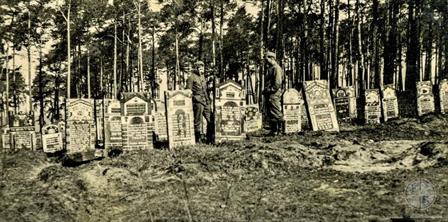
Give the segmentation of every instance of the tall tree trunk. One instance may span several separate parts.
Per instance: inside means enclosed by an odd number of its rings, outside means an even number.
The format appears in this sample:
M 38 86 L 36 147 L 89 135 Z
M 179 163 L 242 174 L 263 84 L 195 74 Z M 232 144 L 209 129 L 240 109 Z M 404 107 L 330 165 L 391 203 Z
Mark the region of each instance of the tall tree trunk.
M 320 3 L 320 11 L 321 9 L 320 18 L 320 50 L 319 57 L 320 55 L 319 64 L 321 69 L 320 78 L 321 79 L 326 79 L 328 80 L 327 68 L 325 58 L 325 11 L 325 0 L 321 0 Z
M 113 86 L 112 95 L 112 99 L 116 99 L 118 94 L 117 89 L 117 21 L 115 18 L 114 25 L 114 49 L 113 66 Z
M 358 95 L 363 95 L 363 94 L 365 87 L 364 70 L 365 60 L 365 56 L 362 49 L 362 40 L 361 17 L 362 16 L 360 10 L 360 0 L 356 0 L 356 6 L 355 11 L 356 15 L 357 31 L 357 42 L 358 40 L 357 48 L 359 59 L 357 62 L 358 64 L 358 85 L 357 89 Z
M 28 2 L 28 24 L 27 22 L 28 27 L 27 46 L 27 50 L 28 68 L 28 85 L 29 89 L 28 90 L 29 96 L 28 100 L 29 104 L 29 113 L 31 114 L 33 110 L 32 105 L 32 89 L 31 70 L 31 28 L 31 19 L 30 6 Z
M 416 19 L 416 0 L 409 0 L 408 19 L 408 33 L 407 35 L 409 40 L 408 42 L 406 56 L 406 80 L 405 89 L 410 90 L 414 92 L 416 91 L 416 83 L 418 75 L 417 62 L 419 56 L 416 48 L 418 44 L 417 22 Z
M 140 77 L 139 86 L 139 90 L 140 92 L 144 91 L 144 85 L 143 66 L 143 61 L 142 42 L 142 37 L 141 18 L 141 5 L 140 1 L 137 1 L 138 11 L 138 68 Z
M 91 96 L 91 90 L 90 77 L 91 79 L 90 74 L 90 56 L 89 47 L 88 45 L 87 52 L 87 85 L 88 97 L 89 99 L 93 98 Z
M 333 50 L 332 57 L 333 55 L 332 61 L 333 59 L 332 65 L 332 69 L 334 77 L 333 80 L 336 85 L 333 87 L 337 87 L 339 84 L 338 85 L 339 79 L 339 10 L 340 0 L 336 0 L 335 5 L 334 13 L 335 13 L 334 21 L 333 40 Z
M 380 45 L 379 47 L 380 42 L 378 37 L 379 23 L 379 0 L 373 0 L 373 4 L 372 8 L 373 12 L 373 20 L 372 24 L 373 28 L 372 34 L 373 46 L 373 79 L 372 83 L 373 83 L 372 87 L 377 89 L 380 85 L 380 55 Z
M 219 37 L 219 76 L 223 76 L 224 75 L 223 58 L 223 38 L 224 32 L 223 34 L 224 18 L 224 4 L 222 0 L 220 2 L 220 21 L 219 30 L 220 28 Z

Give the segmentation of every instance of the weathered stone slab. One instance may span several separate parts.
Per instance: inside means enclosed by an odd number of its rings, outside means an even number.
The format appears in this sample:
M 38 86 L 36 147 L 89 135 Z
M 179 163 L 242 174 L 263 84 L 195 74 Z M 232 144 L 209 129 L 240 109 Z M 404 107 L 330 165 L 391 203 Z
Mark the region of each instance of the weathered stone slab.
M 35 150 L 37 149 L 36 144 L 36 134 L 34 126 L 26 126 L 22 127 L 12 127 L 10 128 L 10 132 L 11 148 L 14 149 L 24 149 Z
M 67 99 L 67 133 L 66 137 L 67 147 L 67 154 L 71 155 L 71 154 L 91 152 L 95 151 L 95 144 L 96 136 L 94 123 L 93 104 L 93 100 L 89 99 Z
M 381 113 L 381 107 L 379 90 L 377 89 L 367 89 L 365 92 L 365 102 L 366 100 L 365 109 L 365 122 L 368 124 L 375 124 L 380 123 Z
M 246 105 L 244 113 L 244 132 L 248 133 L 249 132 L 254 132 L 260 130 L 262 127 L 262 116 L 260 111 L 258 105 L 254 104 L 256 105 Z
M 165 102 L 164 102 L 160 100 L 156 100 L 155 102 L 156 106 L 155 112 L 155 134 L 159 141 L 163 141 L 168 140 L 167 122 L 166 113 L 166 109 Z
M 176 147 L 190 145 L 194 145 L 195 143 L 193 119 L 192 94 L 191 90 L 178 90 L 174 91 L 166 91 L 165 94 L 166 109 L 168 136 L 169 146 L 171 149 Z
M 243 116 L 245 101 L 244 92 L 241 86 L 237 83 L 233 81 L 227 81 L 217 87 L 216 97 L 216 113 L 215 136 L 215 142 L 219 142 L 225 140 L 240 140 L 244 138 L 245 134 L 243 130 Z
M 334 101 L 338 119 L 346 121 L 349 120 L 353 119 L 357 117 L 357 107 L 355 94 L 355 90 L 351 87 L 346 87 L 344 88 L 334 89 L 333 91 Z
M 105 113 L 105 148 L 107 149 L 118 148 L 123 148 L 122 128 L 121 103 L 117 100 L 110 100 L 108 103 L 107 109 Z
M 302 127 L 301 126 L 301 117 L 302 117 L 301 113 L 302 109 L 303 101 L 299 92 L 295 89 L 290 88 L 292 89 L 287 89 L 283 94 L 282 98 L 283 104 L 282 106 L 285 123 L 284 126 L 284 131 L 285 133 L 289 133 L 300 132 Z
M 62 137 L 60 130 L 58 126 L 53 124 L 48 124 L 50 125 L 45 125 L 42 129 L 42 139 L 43 149 L 45 153 L 52 153 L 63 150 Z
M 435 107 L 434 96 L 432 92 L 432 83 L 429 81 L 419 81 L 421 82 L 417 82 L 417 106 L 418 116 L 421 116 L 427 114 L 432 113 L 435 111 Z
M 441 109 L 441 113 L 445 114 L 448 113 L 448 80 L 446 79 L 444 79 L 440 82 L 439 87 L 440 105 Z
M 388 121 L 390 119 L 394 119 L 399 117 L 398 99 L 396 93 L 395 88 L 391 85 L 385 85 L 383 90 L 382 91 L 382 104 L 384 121 Z

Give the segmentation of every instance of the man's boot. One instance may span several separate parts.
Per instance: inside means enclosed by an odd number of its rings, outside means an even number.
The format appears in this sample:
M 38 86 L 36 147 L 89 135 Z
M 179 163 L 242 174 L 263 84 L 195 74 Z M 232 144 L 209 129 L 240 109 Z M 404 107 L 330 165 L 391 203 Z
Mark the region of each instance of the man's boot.
M 278 126 L 277 122 L 273 121 L 271 122 L 270 123 L 270 133 L 267 135 L 274 136 L 276 135 L 278 130 Z
M 195 140 L 196 144 L 197 144 L 201 143 L 201 132 L 195 132 Z

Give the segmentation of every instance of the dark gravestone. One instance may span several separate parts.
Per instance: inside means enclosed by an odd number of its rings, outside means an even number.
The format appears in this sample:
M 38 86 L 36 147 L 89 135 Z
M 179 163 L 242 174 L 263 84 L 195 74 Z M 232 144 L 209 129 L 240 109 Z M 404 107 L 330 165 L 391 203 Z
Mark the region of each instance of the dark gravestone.
M 89 99 L 67 99 L 67 133 L 66 137 L 67 147 L 67 154 L 86 154 L 85 156 L 83 155 L 83 161 L 85 158 L 90 159 L 89 155 L 94 153 L 95 149 L 96 132 L 95 131 L 94 121 L 93 106 L 93 100 Z
M 305 81 L 304 86 L 305 94 L 307 102 L 307 106 L 309 114 L 312 127 L 314 131 L 324 130 L 327 131 L 339 131 L 339 126 L 337 120 L 335 109 L 334 109 L 328 86 L 327 80 L 315 80 L 313 81 Z
M 365 107 L 364 111 L 365 119 L 366 124 L 375 124 L 380 123 L 381 113 L 381 107 L 379 90 L 377 89 L 367 89 L 365 92 Z
M 282 96 L 283 104 L 282 106 L 285 124 L 284 125 L 284 131 L 285 133 L 289 133 L 300 132 L 301 130 L 301 114 L 303 102 L 301 99 L 300 93 L 295 89 L 287 89 Z
M 193 120 L 192 94 L 191 90 L 178 90 L 174 91 L 165 91 L 166 111 L 168 134 L 169 148 L 172 149 L 176 147 L 190 145 L 194 145 L 195 143 Z
M 446 79 L 445 79 L 441 81 L 439 85 L 439 93 L 440 101 L 441 113 L 445 114 L 448 113 L 448 80 Z
M 382 104 L 384 121 L 388 121 L 390 119 L 398 118 L 399 116 L 399 112 L 398 101 L 395 89 L 394 89 L 393 85 L 385 85 L 383 90 L 382 91 Z
M 219 86 L 217 90 L 216 107 L 215 141 L 218 142 L 225 140 L 240 140 L 245 137 L 245 133 L 243 131 L 243 115 L 242 115 L 245 103 L 244 94 L 242 87 L 237 83 L 233 81 L 227 81 Z
M 260 111 L 258 105 L 246 105 L 244 113 L 244 132 L 248 133 L 249 132 L 254 132 L 260 130 L 262 127 L 262 116 Z
M 53 124 L 49 124 L 51 125 L 45 125 L 42 129 L 42 139 L 43 149 L 45 153 L 54 153 L 63 150 L 62 137 L 60 130 L 58 126 Z
M 434 96 L 432 92 L 432 83 L 429 81 L 419 81 L 421 82 L 417 82 L 417 110 L 418 116 L 421 116 L 426 114 L 433 113 L 435 110 L 435 105 Z

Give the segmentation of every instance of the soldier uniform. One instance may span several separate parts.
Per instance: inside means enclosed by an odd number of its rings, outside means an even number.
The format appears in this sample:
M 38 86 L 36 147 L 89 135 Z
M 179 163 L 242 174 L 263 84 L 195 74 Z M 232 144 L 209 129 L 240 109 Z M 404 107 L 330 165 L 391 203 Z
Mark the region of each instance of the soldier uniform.
M 267 52 L 265 57 L 267 61 L 272 65 L 268 68 L 267 73 L 265 80 L 265 86 L 264 93 L 266 101 L 266 106 L 267 114 L 271 129 L 271 133 L 276 134 L 280 132 L 283 128 L 283 114 L 281 110 L 281 100 L 282 92 L 281 88 L 283 79 L 283 73 L 281 68 L 275 60 L 275 54 L 271 52 Z

